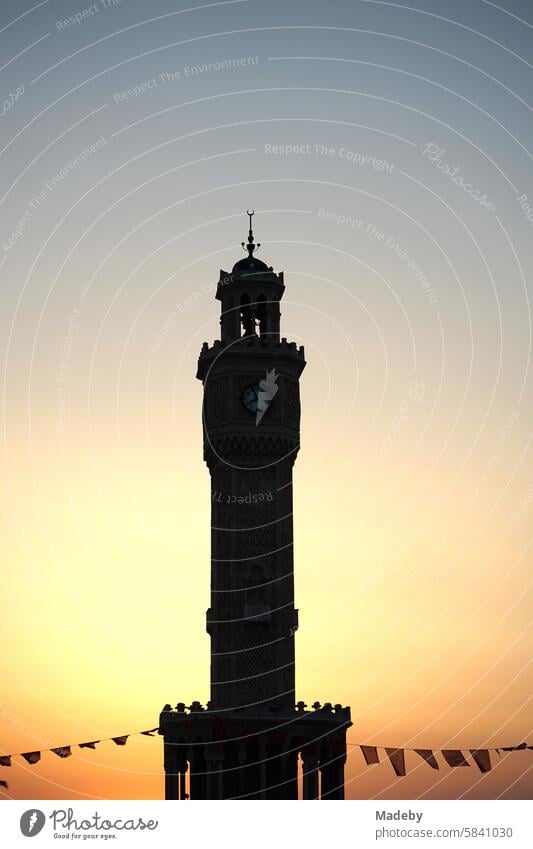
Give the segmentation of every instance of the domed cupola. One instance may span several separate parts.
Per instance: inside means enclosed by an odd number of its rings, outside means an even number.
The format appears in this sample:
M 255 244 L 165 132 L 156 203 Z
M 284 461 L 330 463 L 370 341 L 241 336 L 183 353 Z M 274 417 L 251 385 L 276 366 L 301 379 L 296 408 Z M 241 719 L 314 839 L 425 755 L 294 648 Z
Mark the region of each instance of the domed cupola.
M 248 251 L 248 256 L 240 260 L 233 266 L 232 275 L 247 276 L 253 274 L 264 272 L 272 272 L 272 267 L 269 267 L 263 262 L 253 255 L 256 249 L 260 248 L 260 243 L 255 244 L 252 227 L 252 217 L 256 213 L 247 211 L 250 221 L 248 238 L 247 243 L 241 242 L 242 247 Z

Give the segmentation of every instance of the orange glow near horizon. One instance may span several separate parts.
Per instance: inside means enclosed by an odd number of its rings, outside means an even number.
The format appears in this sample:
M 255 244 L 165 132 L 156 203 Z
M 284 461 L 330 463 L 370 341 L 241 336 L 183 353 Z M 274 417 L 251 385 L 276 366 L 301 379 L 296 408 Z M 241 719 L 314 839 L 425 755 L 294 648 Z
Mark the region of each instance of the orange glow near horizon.
M 107 388 L 91 402 L 90 419 L 70 426 L 67 434 L 46 430 L 47 404 L 31 416 L 41 423 L 35 437 L 21 424 L 11 442 L 19 447 L 6 458 L 11 488 L 4 513 L 5 561 L 15 565 L 4 578 L 4 650 L 2 661 L 4 739 L 12 751 L 26 751 L 154 727 L 162 703 L 208 699 L 209 647 L 204 618 L 209 595 L 209 475 L 201 459 L 200 384 L 194 381 L 193 355 L 176 379 L 177 393 L 150 400 L 151 382 L 142 380 L 118 426 Z M 474 485 L 465 479 L 452 497 L 453 466 L 428 479 L 427 451 L 402 474 L 402 456 L 376 465 L 380 441 L 365 425 L 362 412 L 346 412 L 344 401 L 352 377 L 347 369 L 330 370 L 335 386 L 325 402 L 324 371 L 310 350 L 302 382 L 302 447 L 295 469 L 295 569 L 300 628 L 297 638 L 297 688 L 300 699 L 350 703 L 354 724 L 348 740 L 378 745 L 447 748 L 520 743 L 528 727 L 528 595 L 525 583 L 527 550 L 504 531 L 505 512 L 498 510 L 488 524 L 482 503 L 500 494 L 496 472 L 482 493 L 465 506 Z M 37 767 L 17 764 L 10 770 L 17 797 L 160 797 L 162 792 L 162 740 L 132 736 L 125 749 L 108 742 L 63 762 L 46 753 Z M 528 752 L 508 756 L 481 780 L 475 767 L 460 775 L 445 766 L 435 774 L 413 754 L 407 756 L 410 776 L 396 780 L 388 764 L 368 769 L 353 746 L 348 763 L 347 796 L 482 796 L 495 790 L 512 796 L 528 794 Z M 214 317 L 217 305 L 209 298 L 201 308 Z M 407 444 L 402 453 L 404 461 L 414 446 Z

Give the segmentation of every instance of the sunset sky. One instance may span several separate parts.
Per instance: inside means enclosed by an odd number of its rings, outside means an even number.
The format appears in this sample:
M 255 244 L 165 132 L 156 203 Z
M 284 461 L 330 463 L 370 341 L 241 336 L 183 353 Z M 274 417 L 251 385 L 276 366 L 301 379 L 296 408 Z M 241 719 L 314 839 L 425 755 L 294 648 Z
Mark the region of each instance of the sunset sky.
M 234 0 L 215 3 L 64 0 L 4 0 L 0 12 L 2 56 L 0 300 L 0 342 L 2 354 L 0 749 L 9 754 L 154 728 L 163 704 L 209 699 L 209 644 L 204 615 L 209 604 L 210 480 L 202 459 L 201 384 L 194 378 L 199 350 L 219 334 L 219 304 L 213 296 L 220 269 L 231 271 L 247 235 L 246 208 L 254 208 L 260 258 L 285 274 L 281 335 L 305 346 L 307 366 L 301 378 L 302 444 L 294 473 L 297 688 L 299 699 L 352 705 L 351 744 L 428 748 L 508 746 L 531 738 L 532 466 L 531 282 L 533 269 L 532 72 L 533 8 L 524 0 L 400 4 L 378 0 Z M 10 782 L 4 798 L 163 798 L 162 739 L 136 736 L 123 748 L 107 742 L 63 761 L 48 752 L 33 768 L 17 759 L 0 777 Z M 486 777 L 476 769 L 434 771 L 407 752 L 408 777 L 396 779 L 388 763 L 368 768 L 354 745 L 347 765 L 347 798 L 532 798 L 533 751 L 507 754 Z

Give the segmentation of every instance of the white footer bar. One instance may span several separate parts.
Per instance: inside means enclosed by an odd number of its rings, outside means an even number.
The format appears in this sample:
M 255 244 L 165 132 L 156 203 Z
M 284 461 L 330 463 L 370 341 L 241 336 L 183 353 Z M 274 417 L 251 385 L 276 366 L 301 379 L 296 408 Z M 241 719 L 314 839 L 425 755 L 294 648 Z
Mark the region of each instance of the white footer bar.
M 188 849 L 206 846 L 237 849 L 290 849 L 301 846 L 306 849 L 334 847 L 365 849 L 369 847 L 454 847 L 458 846 L 527 849 L 533 847 L 533 805 L 527 801 L 418 801 L 378 802 L 372 801 L 318 802 L 220 801 L 192 802 L 134 801 L 32 801 L 4 801 L 0 808 L 1 845 L 8 847 L 27 845 L 29 838 L 35 837 L 35 848 L 68 844 L 159 847 L 182 846 Z

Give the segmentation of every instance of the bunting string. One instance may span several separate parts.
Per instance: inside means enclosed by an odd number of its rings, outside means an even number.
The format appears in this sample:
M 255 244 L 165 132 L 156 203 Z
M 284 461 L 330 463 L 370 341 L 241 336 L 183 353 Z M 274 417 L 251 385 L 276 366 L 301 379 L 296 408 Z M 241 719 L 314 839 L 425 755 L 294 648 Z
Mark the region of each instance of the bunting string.
M 392 748 L 380 746 L 372 746 L 348 742 L 348 746 L 359 747 L 367 765 L 380 764 L 378 749 L 384 749 L 394 771 L 397 776 L 406 776 L 405 751 L 416 752 L 432 769 L 439 770 L 439 765 L 434 754 L 441 754 L 445 762 L 452 768 L 461 767 L 470 767 L 463 750 L 455 749 L 446 749 L 438 750 L 415 748 Z M 502 751 L 506 753 L 533 749 L 533 745 L 523 742 L 513 746 L 487 748 L 483 749 L 475 748 L 467 750 L 481 773 L 488 773 L 492 768 L 490 753 L 495 751 L 500 758 Z
M 81 749 L 95 749 L 98 744 L 104 742 L 112 741 L 118 746 L 125 746 L 129 737 L 139 735 L 148 736 L 152 737 L 159 731 L 159 727 L 133 733 L 86 742 L 22 753 L 8 754 L 0 755 L 0 767 L 10 767 L 12 764 L 12 759 L 16 757 L 22 758 L 31 765 L 35 765 L 40 761 L 42 753 L 47 752 L 51 752 L 61 758 L 64 759 L 72 756 L 72 748 L 77 747 Z
M 529 745 L 525 742 L 516 745 L 487 748 L 457 749 L 436 749 L 376 746 L 367 745 L 348 741 L 347 745 L 360 750 L 367 766 L 381 764 L 379 750 L 384 750 L 396 776 L 406 776 L 405 752 L 414 752 L 434 770 L 439 770 L 439 765 L 435 754 L 440 754 L 447 765 L 454 768 L 471 766 L 465 755 L 466 750 L 482 774 L 489 772 L 492 767 L 490 753 L 495 752 L 501 757 L 503 753 L 507 753 L 528 750 L 533 750 L 533 745 Z M 95 749 L 98 744 L 105 742 L 112 742 L 121 747 L 125 746 L 129 737 L 140 735 L 152 737 L 160 730 L 156 727 L 123 735 L 28 752 L 0 755 L 0 767 L 12 767 L 12 758 L 21 758 L 30 765 L 36 765 L 44 752 L 50 752 L 63 760 L 72 756 L 72 749 L 77 747 L 81 749 Z M 8 788 L 8 782 L 0 779 L 0 787 Z

